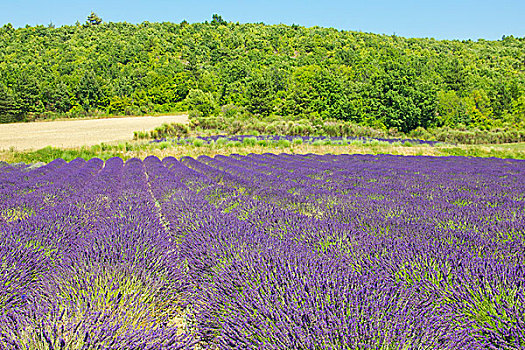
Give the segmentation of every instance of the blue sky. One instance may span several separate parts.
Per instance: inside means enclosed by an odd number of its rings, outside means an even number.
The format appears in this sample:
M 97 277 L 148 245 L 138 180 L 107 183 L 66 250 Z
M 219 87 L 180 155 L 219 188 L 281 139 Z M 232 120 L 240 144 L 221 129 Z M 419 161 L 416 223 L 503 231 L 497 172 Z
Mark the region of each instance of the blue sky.
M 478 0 L 447 0 L 437 1 L 415 0 L 323 1 L 295 0 L 291 1 L 275 0 L 244 1 L 240 0 L 216 1 L 208 0 L 204 1 L 154 0 L 147 1 L 125 0 L 94 0 L 90 1 L 58 0 L 0 0 L 0 25 L 11 23 L 16 27 L 40 24 L 48 25 L 52 21 L 55 25 L 74 24 L 77 20 L 83 23 L 92 10 L 106 21 L 138 23 L 145 21 L 156 22 L 168 21 L 178 23 L 186 19 L 189 23 L 210 20 L 213 13 L 219 13 L 225 20 L 242 23 L 253 22 L 296 24 L 309 27 L 315 25 L 347 30 L 353 30 L 383 34 L 394 34 L 407 37 L 432 37 L 438 39 L 482 39 L 498 40 L 504 35 L 525 36 L 525 0 L 502 0 L 498 1 Z

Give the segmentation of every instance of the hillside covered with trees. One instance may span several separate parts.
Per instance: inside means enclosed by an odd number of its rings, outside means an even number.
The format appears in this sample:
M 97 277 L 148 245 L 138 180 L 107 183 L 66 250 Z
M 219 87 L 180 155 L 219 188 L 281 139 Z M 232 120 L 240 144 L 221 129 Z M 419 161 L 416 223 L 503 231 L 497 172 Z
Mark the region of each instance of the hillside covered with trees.
M 440 41 L 432 39 L 416 39 L 316 27 L 306 28 L 299 26 L 230 23 L 215 15 L 210 23 L 104 23 L 97 19 L 71 26 L 40 26 L 15 29 L 9 24 L 0 28 L 0 121 L 4 122 L 63 114 L 73 117 L 91 114 L 132 114 L 194 110 L 204 116 L 218 113 L 223 106 L 234 105 L 256 116 L 278 115 L 296 118 L 339 119 L 386 130 L 393 128 L 405 132 L 421 127 L 440 127 L 488 129 L 506 127 L 525 128 L 525 38 L 505 37 L 498 41 Z

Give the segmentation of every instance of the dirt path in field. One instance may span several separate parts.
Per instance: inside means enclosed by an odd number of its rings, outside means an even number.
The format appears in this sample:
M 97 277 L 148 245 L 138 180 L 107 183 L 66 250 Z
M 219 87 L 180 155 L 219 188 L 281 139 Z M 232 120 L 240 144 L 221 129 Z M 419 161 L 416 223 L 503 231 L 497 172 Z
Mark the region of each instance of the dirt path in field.
M 189 120 L 186 115 L 174 115 L 172 116 L 164 116 L 124 117 L 101 119 L 82 119 L 9 124 L 0 124 L 0 150 L 8 150 L 11 146 L 18 150 L 40 149 L 47 146 L 60 147 L 73 147 L 93 145 L 97 144 L 133 140 L 133 131 L 144 131 L 153 129 L 165 123 L 185 123 Z

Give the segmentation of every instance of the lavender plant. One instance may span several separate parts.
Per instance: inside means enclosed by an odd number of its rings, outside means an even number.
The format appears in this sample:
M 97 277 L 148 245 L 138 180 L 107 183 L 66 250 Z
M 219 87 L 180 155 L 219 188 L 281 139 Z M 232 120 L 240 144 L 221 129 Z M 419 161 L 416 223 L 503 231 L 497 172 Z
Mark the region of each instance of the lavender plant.
M 412 144 L 427 145 L 431 146 L 436 144 L 438 141 L 432 141 L 413 139 L 396 139 L 378 138 L 356 137 L 341 137 L 319 136 L 294 136 L 288 135 L 284 136 L 272 135 L 237 135 L 233 136 L 219 135 L 211 136 L 200 136 L 189 138 L 180 137 L 172 139 L 161 138 L 150 141 L 153 143 L 161 143 L 172 142 L 185 145 L 192 144 L 199 147 L 205 144 L 210 144 L 215 143 L 222 146 L 231 145 L 239 145 L 249 146 L 275 144 L 281 146 L 289 146 L 292 144 L 296 145 L 304 143 L 318 145 L 328 145 L 335 144 L 344 145 L 353 143 L 362 144 L 364 143 L 377 144 L 383 143 L 410 146 Z
M 0 349 L 230 349 L 249 348 L 274 349 L 520 349 L 525 347 L 525 162 L 517 160 L 357 155 L 326 155 L 254 154 L 176 159 L 164 158 L 91 160 L 55 161 L 41 168 L 5 166 L 0 169 Z

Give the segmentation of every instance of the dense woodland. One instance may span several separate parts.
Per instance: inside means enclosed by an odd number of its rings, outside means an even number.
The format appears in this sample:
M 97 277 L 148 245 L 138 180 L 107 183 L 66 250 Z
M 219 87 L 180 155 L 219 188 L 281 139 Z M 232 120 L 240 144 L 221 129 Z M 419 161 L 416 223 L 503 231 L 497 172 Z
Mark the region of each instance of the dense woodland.
M 478 128 L 525 128 L 525 38 L 505 37 L 497 41 L 442 41 L 431 39 L 417 39 L 316 27 L 308 28 L 295 25 L 238 24 L 224 21 L 220 16 L 214 16 L 210 23 L 108 23 L 90 20 L 70 26 L 28 26 L 16 29 L 8 24 L 0 28 L 0 121 L 4 122 L 62 115 L 73 117 L 94 114 L 133 114 L 194 110 L 202 116 L 217 114 L 222 110 L 241 110 L 259 117 L 278 116 L 301 119 L 338 119 L 385 130 L 394 128 L 404 133 L 420 127 Z

